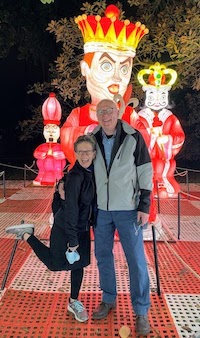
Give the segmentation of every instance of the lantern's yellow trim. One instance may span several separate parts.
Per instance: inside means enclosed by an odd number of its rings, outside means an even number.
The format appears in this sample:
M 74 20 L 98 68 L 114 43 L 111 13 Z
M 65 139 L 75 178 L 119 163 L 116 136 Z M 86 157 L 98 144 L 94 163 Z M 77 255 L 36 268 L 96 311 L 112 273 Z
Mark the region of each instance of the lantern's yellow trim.
M 120 12 L 118 8 L 113 5 L 109 5 L 106 10 L 104 17 L 98 16 L 88 16 L 84 14 L 79 16 L 75 18 L 75 21 L 78 25 L 83 37 L 85 46 L 84 47 L 85 52 L 93 52 L 98 51 L 101 46 L 105 48 L 105 46 L 109 48 L 115 49 L 119 51 L 128 51 L 132 52 L 134 57 L 138 44 L 144 35 L 150 31 L 140 22 L 132 23 L 127 19 L 123 21 L 118 18 Z
M 167 67 L 163 64 L 158 63 L 160 62 L 156 62 L 155 64 L 150 66 L 149 69 L 142 69 L 138 74 L 138 80 L 141 85 L 147 87 L 152 85 L 158 88 L 161 86 L 167 86 L 171 87 L 175 82 L 177 78 L 177 72 L 174 70 L 170 68 L 165 68 Z

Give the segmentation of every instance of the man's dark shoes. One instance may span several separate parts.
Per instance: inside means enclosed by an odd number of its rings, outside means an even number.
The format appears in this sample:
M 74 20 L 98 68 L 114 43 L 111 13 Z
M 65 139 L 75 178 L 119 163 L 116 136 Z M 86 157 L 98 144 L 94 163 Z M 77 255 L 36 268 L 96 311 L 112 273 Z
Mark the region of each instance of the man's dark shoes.
M 99 306 L 95 309 L 92 315 L 92 318 L 95 319 L 102 319 L 106 317 L 107 317 L 107 316 L 111 310 L 115 308 L 116 306 L 116 302 L 112 303 L 109 303 L 101 302 Z
M 148 335 L 146 334 L 150 333 L 150 329 L 151 330 L 149 322 L 148 317 L 147 315 L 136 315 L 136 321 L 135 330 L 137 334 L 144 335 Z

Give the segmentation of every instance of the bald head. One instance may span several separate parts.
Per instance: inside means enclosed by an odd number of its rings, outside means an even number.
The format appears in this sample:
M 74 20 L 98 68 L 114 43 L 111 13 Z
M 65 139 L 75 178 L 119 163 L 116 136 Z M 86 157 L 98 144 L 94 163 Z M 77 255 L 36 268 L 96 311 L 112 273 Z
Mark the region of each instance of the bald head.
M 107 99 L 104 99 L 98 103 L 97 108 L 97 115 L 98 121 L 101 126 L 106 134 L 109 135 L 113 135 L 115 131 L 117 123 L 119 116 L 119 112 L 118 110 L 115 102 L 111 100 Z
M 100 101 L 97 106 L 97 113 L 98 111 L 98 110 L 110 108 L 117 109 L 116 103 L 113 101 L 108 99 L 104 99 Z

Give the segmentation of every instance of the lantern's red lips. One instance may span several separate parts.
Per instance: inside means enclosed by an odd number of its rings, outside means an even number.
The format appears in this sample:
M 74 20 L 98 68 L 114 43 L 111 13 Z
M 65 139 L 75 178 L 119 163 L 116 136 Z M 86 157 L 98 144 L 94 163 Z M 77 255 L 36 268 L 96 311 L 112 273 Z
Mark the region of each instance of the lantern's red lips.
M 119 85 L 115 84 L 113 84 L 109 86 L 108 89 L 111 94 L 118 94 L 119 90 Z

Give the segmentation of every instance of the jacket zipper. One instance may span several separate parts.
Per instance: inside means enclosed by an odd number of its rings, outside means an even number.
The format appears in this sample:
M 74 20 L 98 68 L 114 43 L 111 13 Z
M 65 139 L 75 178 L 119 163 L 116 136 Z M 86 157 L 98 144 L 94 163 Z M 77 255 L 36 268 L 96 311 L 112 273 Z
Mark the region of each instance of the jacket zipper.
M 107 173 L 107 212 L 109 209 L 109 176 Z

